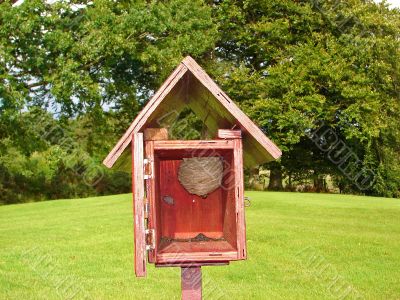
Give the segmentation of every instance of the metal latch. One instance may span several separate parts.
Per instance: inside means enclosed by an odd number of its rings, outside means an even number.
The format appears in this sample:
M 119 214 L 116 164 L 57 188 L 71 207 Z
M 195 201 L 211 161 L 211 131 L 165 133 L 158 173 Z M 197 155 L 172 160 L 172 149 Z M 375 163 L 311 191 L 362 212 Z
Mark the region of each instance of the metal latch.
M 155 229 L 145 229 L 146 246 L 146 250 L 151 250 L 155 249 Z
M 246 207 L 250 207 L 251 205 L 251 201 L 250 197 L 246 196 L 245 198 L 244 196 L 244 206 Z
M 153 167 L 152 161 L 148 159 L 144 159 L 144 179 L 148 179 L 152 178 L 152 172 L 153 174 L 152 170 L 153 171 L 152 165 Z

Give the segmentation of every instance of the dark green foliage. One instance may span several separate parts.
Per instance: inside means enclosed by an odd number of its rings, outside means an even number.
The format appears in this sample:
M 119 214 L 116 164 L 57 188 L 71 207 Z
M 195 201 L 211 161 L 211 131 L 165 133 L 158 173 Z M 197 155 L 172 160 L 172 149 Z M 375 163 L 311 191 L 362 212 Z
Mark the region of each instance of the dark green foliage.
M 210 10 L 199 1 L 191 1 L 173 0 L 161 2 L 135 1 L 115 1 L 99 0 L 82 8 L 69 4 L 69 1 L 58 1 L 51 5 L 39 0 L 23 1 L 20 6 L 11 8 L 7 2 L 0 5 L 0 55 L 2 59 L 0 63 L 0 97 L 2 101 L 0 109 L 20 109 L 26 105 L 40 105 L 54 110 L 60 108 L 63 115 L 71 116 L 88 111 L 102 115 L 102 108 L 106 105 L 122 109 L 124 113 L 136 113 L 138 109 L 138 102 L 143 101 L 152 92 L 180 61 L 187 54 L 198 56 L 212 48 L 216 32 L 210 16 Z
M 341 192 L 394 197 L 400 197 L 400 52 L 400 12 L 369 0 L 329 1 L 256 0 L 190 1 L 179 0 L 157 1 L 72 1 L 83 6 L 72 5 L 67 1 L 58 1 L 52 4 L 38 0 L 28 0 L 13 8 L 8 1 L 0 3 L 0 203 L 13 203 L 46 199 L 78 197 L 130 191 L 130 175 L 105 169 L 101 162 L 155 90 L 184 56 L 190 55 L 199 60 L 222 87 L 283 151 L 282 160 L 263 167 L 271 170 L 274 181 L 269 188 L 293 190 L 312 181 L 313 187 L 304 190 L 325 191 L 327 176 Z M 322 150 L 308 135 L 322 124 L 332 131 L 360 160 L 359 165 L 349 165 L 346 170 L 354 173 L 358 168 L 372 170 L 375 175 L 373 184 L 361 191 L 354 180 L 346 176 L 340 166 L 329 159 L 328 152 Z M 179 114 L 170 130 L 172 137 L 189 139 L 212 138 L 192 111 L 188 110 Z M 253 170 L 247 170 L 248 178 L 255 176 Z
M 45 199 L 79 197 L 100 194 L 130 192 L 130 174 L 108 171 L 101 163 L 105 156 L 129 125 L 148 98 L 185 55 L 200 56 L 213 48 L 216 37 L 216 27 L 211 18 L 211 9 L 199 1 L 172 0 L 160 2 L 138 1 L 110 1 L 102 0 L 93 2 L 59 1 L 52 4 L 38 0 L 28 0 L 13 8 L 9 2 L 0 3 L 0 203 L 12 203 Z
M 102 195 L 130 191 L 130 175 L 125 173 L 113 172 L 101 165 L 101 161 L 110 145 L 102 136 L 108 130 L 113 131 L 110 117 L 103 130 L 97 130 L 84 116 L 74 120 L 70 120 L 66 125 L 61 121 L 54 119 L 47 113 L 36 108 L 31 111 L 20 114 L 18 118 L 18 126 L 15 131 L 11 129 L 3 133 L 6 137 L 0 140 L 0 203 L 15 203 L 48 199 L 80 197 L 95 195 Z
M 277 1 L 244 1 L 226 0 L 214 5 L 214 17 L 218 20 L 220 35 L 215 53 L 216 63 L 210 63 L 208 69 L 213 72 L 222 86 L 283 150 L 280 169 L 274 164 L 266 167 L 288 174 L 312 174 L 306 177 L 314 180 L 327 175 L 340 177 L 348 191 L 373 195 L 397 196 L 400 188 L 399 158 L 400 102 L 399 83 L 400 69 L 398 63 L 400 59 L 400 14 L 398 10 L 390 10 L 383 4 L 378 5 L 372 1 Z M 366 190 L 358 189 L 353 179 L 348 179 L 336 164 L 330 163 L 326 153 L 322 153 L 307 137 L 307 133 L 317 128 L 322 123 L 331 128 L 361 161 L 360 168 L 371 169 L 376 176 L 375 184 Z

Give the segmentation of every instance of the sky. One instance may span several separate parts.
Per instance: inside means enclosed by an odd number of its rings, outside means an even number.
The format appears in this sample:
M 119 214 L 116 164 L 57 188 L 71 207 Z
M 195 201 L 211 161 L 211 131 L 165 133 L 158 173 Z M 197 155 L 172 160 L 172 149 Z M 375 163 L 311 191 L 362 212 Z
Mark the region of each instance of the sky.
M 392 6 L 396 7 L 400 7 L 400 0 L 390 0 L 389 3 L 391 3 Z
M 400 8 L 400 0 L 389 0 L 387 1 L 391 6 L 393 8 L 395 7 Z M 379 0 L 375 0 L 375 2 L 380 2 Z

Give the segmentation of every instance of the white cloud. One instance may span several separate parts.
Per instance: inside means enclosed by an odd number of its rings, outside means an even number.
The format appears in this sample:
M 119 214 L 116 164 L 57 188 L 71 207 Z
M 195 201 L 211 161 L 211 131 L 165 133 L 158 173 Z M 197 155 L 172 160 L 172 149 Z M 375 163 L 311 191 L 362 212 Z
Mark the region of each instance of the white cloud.
M 394 7 L 400 8 L 400 0 L 387 0 L 387 1 L 390 5 L 391 8 L 396 8 Z M 375 0 L 375 2 L 382 2 L 379 0 Z

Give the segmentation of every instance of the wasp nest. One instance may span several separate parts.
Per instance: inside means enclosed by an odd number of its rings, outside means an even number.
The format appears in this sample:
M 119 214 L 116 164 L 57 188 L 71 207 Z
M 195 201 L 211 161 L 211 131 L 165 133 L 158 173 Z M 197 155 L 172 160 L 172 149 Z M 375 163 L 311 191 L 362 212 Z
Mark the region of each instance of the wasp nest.
M 184 158 L 180 165 L 178 173 L 178 178 L 180 182 L 184 187 L 190 194 L 194 194 L 200 196 L 204 198 L 210 193 L 217 189 L 221 185 L 223 174 L 223 165 L 222 161 L 220 157 L 196 157 L 192 158 Z

